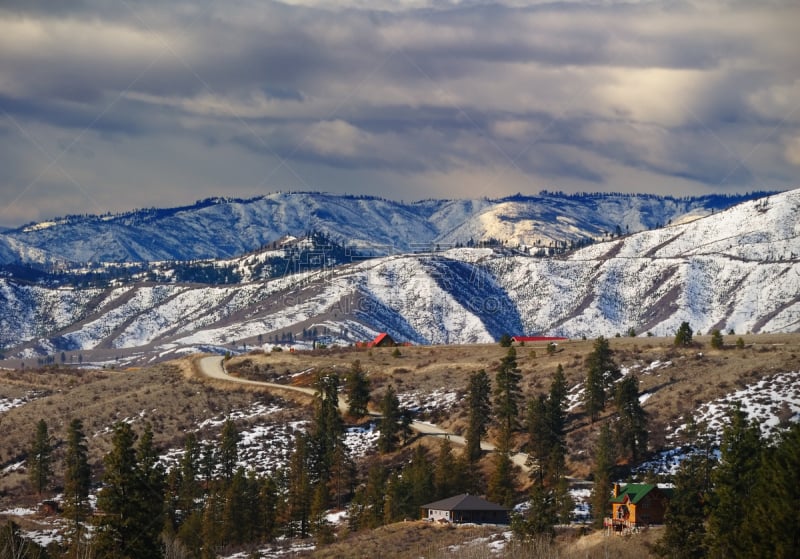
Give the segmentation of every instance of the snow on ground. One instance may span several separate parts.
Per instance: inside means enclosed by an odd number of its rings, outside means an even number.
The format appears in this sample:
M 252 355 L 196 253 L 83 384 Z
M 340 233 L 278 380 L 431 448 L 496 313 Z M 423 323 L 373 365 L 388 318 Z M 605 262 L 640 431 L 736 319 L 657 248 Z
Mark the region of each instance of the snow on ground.
M 58 542 L 62 541 L 62 533 L 63 529 L 60 525 L 55 527 L 45 528 L 33 531 L 23 531 L 23 535 L 24 537 L 33 541 L 40 546 L 45 547 L 54 542 Z
M 273 414 L 284 409 L 276 404 L 265 404 L 261 402 L 256 402 L 246 409 L 242 410 L 234 410 L 225 415 L 204 420 L 197 425 L 197 430 L 209 427 L 218 427 L 223 425 L 228 419 L 236 421 L 239 420 L 251 419 L 256 417 Z
M 416 413 L 428 413 L 436 411 L 444 411 L 448 410 L 458 403 L 460 399 L 459 393 L 449 391 L 445 388 L 439 388 L 431 392 L 421 392 L 417 391 L 413 392 L 401 393 L 397 395 L 401 407 L 408 409 Z
M 754 420 L 760 425 L 763 436 L 768 437 L 778 431 L 782 424 L 800 421 L 800 371 L 780 373 L 760 380 L 714 401 L 702 405 L 693 413 L 696 424 L 706 423 L 710 432 L 718 443 L 724 426 L 728 424 L 727 415 L 728 411 L 733 404 L 739 403 L 747 414 L 749 420 Z M 682 425 L 676 428 L 671 436 L 676 437 L 686 426 Z
M 228 419 L 249 421 L 252 425 L 239 432 L 240 441 L 238 446 L 239 458 L 238 465 L 262 475 L 270 474 L 287 465 L 294 447 L 294 442 L 297 432 L 306 432 L 308 421 L 298 421 L 284 422 L 272 420 L 269 416 L 283 409 L 279 406 L 257 402 L 248 408 L 240 410 L 235 410 L 226 415 L 205 420 L 197 425 L 196 431 L 208 428 L 219 428 Z M 344 442 L 353 457 L 361 457 L 375 450 L 379 432 L 372 423 L 365 426 L 348 428 L 345 434 Z M 184 452 L 183 448 L 172 448 L 162 452 L 161 461 L 168 470 L 179 463 Z M 202 440 L 201 444 L 217 444 L 216 440 Z
M 567 411 L 572 411 L 583 404 L 584 397 L 585 387 L 584 383 L 578 383 L 569 389 L 567 395 Z
M 262 559 L 275 559 L 287 557 L 293 557 L 297 553 L 314 551 L 315 545 L 307 540 L 289 541 L 280 541 L 276 544 L 260 549 L 256 552 L 248 551 L 239 552 L 225 557 L 220 557 L 220 559 L 247 559 L 251 557 L 259 557 Z
M 22 406 L 34 400 L 44 393 L 32 391 L 21 397 L 13 398 L 0 397 L 0 413 L 6 412 L 13 408 Z
M 591 518 L 590 505 L 591 489 L 584 487 L 570 487 L 569 493 L 575 505 L 572 514 L 574 522 L 588 522 Z
M 800 422 L 800 371 L 780 373 L 760 380 L 711 402 L 703 404 L 694 412 L 694 420 L 697 425 L 704 423 L 707 425 L 715 457 L 719 458 L 718 448 L 723 429 L 728 423 L 727 415 L 732 404 L 739 403 L 747 414 L 750 421 L 755 421 L 764 437 L 772 437 L 790 422 Z M 685 459 L 703 451 L 692 445 L 683 445 L 661 451 L 651 460 L 639 465 L 634 471 L 641 473 L 649 471 L 659 474 L 674 474 Z M 681 423 L 667 436 L 668 440 L 677 440 L 687 426 Z
M 28 516 L 36 514 L 36 510 L 30 508 L 16 507 L 16 508 L 5 510 L 0 511 L 0 515 L 21 516 Z
M 363 457 L 372 452 L 377 448 L 377 442 L 379 435 L 379 431 L 372 422 L 367 427 L 352 427 L 348 428 L 345 434 L 344 443 L 353 458 Z

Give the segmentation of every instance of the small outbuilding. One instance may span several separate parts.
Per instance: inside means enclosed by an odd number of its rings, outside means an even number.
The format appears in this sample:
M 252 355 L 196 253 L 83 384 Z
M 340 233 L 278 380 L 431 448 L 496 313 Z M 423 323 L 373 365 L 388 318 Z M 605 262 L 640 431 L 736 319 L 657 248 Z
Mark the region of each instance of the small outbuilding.
M 422 518 L 427 520 L 457 523 L 495 524 L 509 524 L 509 509 L 476 496 L 465 494 L 422 505 Z
M 397 345 L 394 339 L 387 333 L 380 333 L 369 345 L 369 347 L 393 347 Z

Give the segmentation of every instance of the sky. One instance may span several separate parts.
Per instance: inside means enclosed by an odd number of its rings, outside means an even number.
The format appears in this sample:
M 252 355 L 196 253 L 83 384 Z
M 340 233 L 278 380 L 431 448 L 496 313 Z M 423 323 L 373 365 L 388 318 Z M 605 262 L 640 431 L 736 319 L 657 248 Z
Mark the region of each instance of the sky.
M 0 5 L 0 226 L 13 226 L 67 214 L 118 212 L 137 208 L 182 205 L 210 196 L 251 197 L 277 191 L 317 191 L 373 195 L 396 199 L 498 197 L 517 193 L 534 194 L 543 189 L 570 192 L 637 192 L 683 195 L 789 189 L 800 186 L 800 4 L 795 0 L 767 1 L 499 2 L 428 0 L 288 0 L 172 1 L 152 0 L 4 0 Z

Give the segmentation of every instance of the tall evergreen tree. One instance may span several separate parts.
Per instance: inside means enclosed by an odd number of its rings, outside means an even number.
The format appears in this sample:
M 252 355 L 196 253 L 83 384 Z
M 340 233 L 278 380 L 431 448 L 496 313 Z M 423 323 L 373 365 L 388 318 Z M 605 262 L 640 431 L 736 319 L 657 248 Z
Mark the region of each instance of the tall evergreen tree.
M 335 456 L 338 449 L 343 446 L 344 426 L 338 406 L 338 396 L 339 376 L 334 374 L 326 374 L 318 377 L 317 382 L 317 387 L 320 397 L 316 399 L 314 418 L 309 439 L 310 447 L 310 454 L 309 459 L 313 484 L 321 483 L 327 485 L 330 480 Z
M 267 476 L 260 480 L 259 495 L 259 501 L 260 505 L 258 509 L 260 513 L 259 518 L 260 519 L 258 532 L 265 541 L 271 541 L 276 535 L 277 518 L 278 500 L 278 487 L 273 477 Z
M 227 482 L 231 480 L 235 472 L 238 459 L 238 444 L 240 440 L 240 436 L 234 422 L 228 418 L 223 425 L 219 446 L 218 459 L 223 479 Z
M 666 512 L 664 533 L 658 544 L 657 551 L 661 556 L 677 559 L 700 559 L 706 556 L 705 539 L 706 534 L 705 527 L 706 489 L 706 458 L 700 454 L 691 456 L 683 461 L 674 478 L 675 487 Z
M 566 424 L 567 414 L 566 410 L 568 389 L 562 365 L 559 364 L 553 377 L 548 397 L 547 408 L 547 415 L 550 434 L 550 447 L 547 462 L 547 472 L 551 485 L 557 485 L 559 477 L 563 476 L 565 468 L 566 444 Z
M 248 497 L 251 490 L 243 467 L 239 466 L 236 470 L 230 482 L 222 494 L 223 502 L 220 522 L 221 526 L 221 533 L 220 538 L 224 545 L 238 545 L 245 543 L 249 530 L 248 526 L 257 512 L 250 505 L 252 504 Z
M 201 453 L 200 445 L 194 433 L 189 433 L 184 444 L 184 452 L 179 462 L 177 471 L 179 472 L 179 485 L 177 489 L 177 506 L 180 512 L 180 519 L 186 518 L 194 511 L 199 509 L 197 503 L 203 492 L 199 480 Z
M 456 468 L 456 460 L 453 454 L 452 447 L 449 437 L 445 437 L 440 443 L 439 453 L 436 460 L 434 472 L 435 498 L 440 499 L 446 498 L 454 495 L 459 484 L 458 476 L 458 472 Z
M 520 387 L 521 373 L 517 367 L 516 352 L 513 346 L 508 348 L 506 356 L 502 358 L 495 380 L 495 391 L 494 395 L 495 413 L 500 424 L 501 436 L 507 440 L 509 446 L 512 434 L 518 423 L 519 406 L 522 396 Z
M 779 439 L 777 445 L 771 447 L 764 452 L 750 506 L 747 511 L 743 527 L 744 552 L 752 557 L 759 557 L 779 559 L 789 559 L 795 557 L 800 549 L 800 484 L 800 424 L 795 423 Z
M 378 441 L 379 450 L 383 453 L 391 452 L 396 449 L 398 444 L 399 422 L 401 418 L 401 414 L 400 405 L 394 387 L 390 385 L 387 389 L 381 401 L 380 411 L 382 416 L 380 422 L 380 433 Z
M 507 449 L 499 449 L 494 455 L 494 470 L 490 477 L 488 485 L 488 496 L 490 500 L 504 506 L 509 507 L 513 505 L 516 490 L 513 475 L 513 464 Z
M 549 488 L 538 482 L 534 482 L 529 492 L 530 508 L 522 515 L 515 517 L 512 521 L 512 530 L 523 539 L 546 537 L 551 539 L 555 534 L 555 525 L 558 520 L 556 504 L 553 489 Z
M 52 464 L 52 452 L 53 448 L 46 421 L 44 419 L 40 419 L 36 426 L 36 430 L 29 449 L 27 463 L 27 468 L 29 480 L 33 488 L 38 494 L 42 494 L 49 486 L 53 475 Z
M 709 556 L 713 558 L 730 558 L 747 556 L 743 528 L 747 510 L 752 506 L 753 489 L 757 481 L 762 443 L 759 428 L 756 424 L 748 421 L 746 413 L 737 402 L 729 412 L 730 423 L 724 428 L 720 448 L 720 460 L 712 476 L 713 488 L 711 513 L 708 524 L 709 536 Z
M 310 444 L 308 436 L 301 433 L 295 438 L 295 447 L 290 459 L 289 466 L 287 496 L 286 500 L 288 529 L 289 535 L 296 535 L 303 538 L 309 536 L 311 508 L 314 489 L 309 470 L 310 455 Z
M 608 423 L 604 423 L 600 431 L 600 435 L 596 444 L 594 453 L 595 461 L 593 472 L 594 483 L 591 495 L 591 505 L 595 526 L 602 526 L 603 521 L 610 511 L 609 501 L 611 497 L 612 483 L 611 477 L 615 462 L 613 438 Z
M 356 419 L 360 419 L 368 414 L 368 407 L 370 399 L 370 382 L 362 368 L 359 360 L 355 360 L 347 376 L 345 389 L 348 402 L 348 414 Z
M 469 462 L 473 463 L 481 457 L 481 440 L 486 434 L 491 415 L 491 382 L 485 370 L 482 369 L 470 375 L 466 401 L 468 412 L 468 422 L 465 436 L 466 444 L 466 456 Z
M 65 518 L 71 522 L 70 535 L 70 546 L 77 556 L 77 550 L 81 544 L 82 532 L 82 526 L 91 513 L 89 498 L 91 479 L 91 470 L 88 461 L 88 449 L 81 419 L 74 418 L 68 426 L 65 458 L 63 512 Z
M 609 389 L 620 375 L 619 369 L 613 359 L 608 340 L 601 336 L 595 340 L 592 352 L 587 356 L 586 363 L 588 367 L 584 397 L 585 408 L 592 422 L 596 421 L 601 411 L 605 409 Z
M 648 439 L 647 414 L 642 407 L 639 399 L 638 378 L 632 374 L 617 384 L 615 400 L 620 416 L 618 435 L 622 447 L 628 451 L 634 464 L 642 454 L 646 452 Z
M 375 464 L 369 468 L 365 484 L 357 490 L 349 509 L 349 520 L 352 529 L 372 529 L 382 525 L 385 520 L 384 508 L 386 491 L 387 473 L 385 468 L 380 464 Z
M 98 556 L 111 559 L 146 559 L 157 558 L 161 556 L 158 539 L 152 540 L 152 534 L 159 531 L 163 523 L 149 516 L 151 511 L 150 500 L 158 501 L 159 506 L 163 501 L 163 495 L 151 492 L 143 487 L 143 477 L 137 461 L 137 452 L 134 446 L 137 437 L 128 423 L 119 422 L 114 425 L 111 451 L 104 458 L 105 471 L 103 477 L 103 487 L 98 496 L 98 509 L 103 513 L 99 518 L 96 535 L 93 539 Z
M 159 454 L 154 445 L 152 427 L 151 423 L 146 423 L 136 449 L 136 473 L 137 482 L 135 486 L 137 492 L 136 499 L 138 507 L 137 515 L 140 519 L 139 534 L 139 551 L 142 557 L 160 557 L 162 548 L 160 535 L 164 524 L 164 503 L 165 475 L 164 470 L 159 461 Z
M 403 469 L 403 479 L 407 481 L 410 498 L 411 507 L 413 507 L 412 513 L 416 514 L 420 506 L 432 500 L 432 497 L 435 493 L 435 486 L 433 468 L 426 455 L 424 447 L 419 446 L 415 447 L 410 463 Z
M 548 399 L 546 395 L 541 394 L 532 398 L 528 403 L 527 420 L 527 430 L 529 435 L 530 445 L 530 454 L 534 459 L 536 463 L 535 472 L 540 484 L 544 483 L 545 470 L 550 451 L 552 440 L 548 422 Z

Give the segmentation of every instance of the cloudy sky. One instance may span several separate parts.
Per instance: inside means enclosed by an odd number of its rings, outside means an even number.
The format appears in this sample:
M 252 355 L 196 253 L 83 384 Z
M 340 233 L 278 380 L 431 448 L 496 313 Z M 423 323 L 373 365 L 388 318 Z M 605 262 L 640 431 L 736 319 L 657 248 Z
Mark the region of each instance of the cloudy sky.
M 94 213 L 190 203 L 208 196 L 252 196 L 279 190 L 309 190 L 376 195 L 409 201 L 422 198 L 497 196 L 542 190 L 646 192 L 681 195 L 800 187 L 800 4 L 795 0 L 775 1 L 517 2 L 422 0 L 267 1 L 95 0 L 4 0 L 0 5 L 0 225 L 9 226 L 69 213 Z

